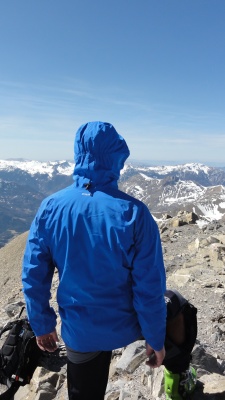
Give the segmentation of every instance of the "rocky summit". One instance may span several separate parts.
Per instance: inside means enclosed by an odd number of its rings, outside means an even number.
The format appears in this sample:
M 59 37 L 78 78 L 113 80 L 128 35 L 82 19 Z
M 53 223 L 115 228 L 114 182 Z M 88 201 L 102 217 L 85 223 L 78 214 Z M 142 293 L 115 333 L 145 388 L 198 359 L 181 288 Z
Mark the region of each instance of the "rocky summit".
M 192 364 L 197 370 L 197 387 L 192 397 L 193 400 L 225 400 L 225 292 L 225 222 L 221 220 L 209 223 L 201 228 L 198 223 L 198 216 L 192 212 L 182 210 L 174 216 L 164 214 L 162 219 L 158 223 L 162 240 L 167 277 L 167 288 L 175 288 L 193 304 L 198 308 L 198 336 L 193 352 Z M 124 348 L 114 350 L 111 365 L 109 382 L 104 400 L 165 400 L 163 384 L 163 366 L 154 370 L 146 366 L 145 341 L 138 341 Z M 16 318 L 24 302 L 21 286 L 21 265 L 27 233 L 25 233 L 17 237 L 0 249 L 0 283 L 1 289 L 0 328 L 10 319 Z M 66 379 L 66 357 L 63 349 L 55 354 L 43 356 L 41 364 L 36 370 L 30 384 L 20 388 L 13 400 L 63 400 L 67 398 Z M 52 289 L 52 305 L 57 311 L 56 298 L 56 291 L 58 283 L 57 271 L 54 277 Z M 58 330 L 60 333 L 60 323 L 58 319 Z

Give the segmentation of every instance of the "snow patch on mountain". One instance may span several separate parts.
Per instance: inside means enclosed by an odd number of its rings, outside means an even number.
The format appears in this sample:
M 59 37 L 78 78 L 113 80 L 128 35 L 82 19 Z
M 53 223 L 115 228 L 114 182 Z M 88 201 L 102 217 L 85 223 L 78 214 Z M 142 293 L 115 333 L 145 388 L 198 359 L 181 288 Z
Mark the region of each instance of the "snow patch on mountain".
M 198 175 L 200 172 L 204 172 L 207 175 L 210 169 L 209 167 L 203 164 L 199 163 L 186 163 L 188 164 L 184 164 L 169 166 L 159 166 L 143 167 L 139 167 L 137 168 L 141 171 L 153 171 L 160 175 L 166 175 L 173 172 L 178 171 L 182 171 L 183 173 L 190 172 L 194 173 Z
M 140 174 L 146 181 L 150 181 L 154 179 L 154 178 L 147 176 L 146 174 L 140 173 Z
M 202 212 L 202 215 L 199 216 L 209 221 L 216 220 L 220 220 L 223 216 L 224 213 L 222 213 L 217 209 L 219 208 L 217 204 L 216 203 L 213 207 L 212 204 L 207 204 L 205 205 L 201 204 L 197 204 L 198 209 Z
M 127 164 L 125 164 L 124 167 L 120 172 L 120 174 L 121 176 L 127 172 L 127 170 L 131 168 L 131 166 Z
M 144 196 L 144 192 L 143 188 L 137 185 L 135 185 L 133 189 L 133 194 L 137 199 L 142 200 L 143 196 Z
M 170 205 L 175 203 L 180 204 L 184 202 L 193 202 L 201 196 L 203 195 L 206 189 L 205 188 L 195 184 L 194 182 L 190 181 L 183 181 L 179 180 L 174 186 L 169 186 L 169 185 L 164 188 L 162 193 L 160 197 L 160 204 L 163 205 Z
M 65 160 L 61 161 L 53 161 L 45 162 L 29 160 L 0 160 L 0 170 L 12 171 L 16 169 L 19 169 L 28 173 L 33 176 L 36 174 L 47 175 L 51 177 L 56 173 L 63 175 L 72 175 L 74 168 L 74 163 Z

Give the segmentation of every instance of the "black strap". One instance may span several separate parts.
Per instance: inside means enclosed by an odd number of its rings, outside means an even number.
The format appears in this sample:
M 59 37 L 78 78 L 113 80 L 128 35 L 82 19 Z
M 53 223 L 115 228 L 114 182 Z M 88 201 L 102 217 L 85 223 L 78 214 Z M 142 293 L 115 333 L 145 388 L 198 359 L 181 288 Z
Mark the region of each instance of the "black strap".
M 27 318 L 21 319 L 21 316 L 25 308 L 25 307 L 24 305 L 21 309 L 20 313 L 19 314 L 19 318 L 15 320 L 10 321 L 4 326 L 3 327 L 0 331 L 0 339 L 2 335 L 2 334 L 7 331 L 11 329 L 15 324 L 19 322 L 24 323 L 22 322 L 27 321 Z
M 3 400 L 13 400 L 13 398 L 15 394 L 18 390 L 20 386 L 20 384 L 16 382 L 14 383 L 8 388 L 7 389 L 4 393 L 0 394 L 0 399 Z
M 21 309 L 21 310 L 18 317 L 20 320 L 20 318 L 22 314 L 25 309 L 25 307 L 24 305 Z
M 15 322 L 10 322 L 12 321 L 9 322 L 1 329 L 0 334 L 0 339 L 2 335 L 2 334 L 7 331 L 9 331 L 12 327 L 14 323 Z

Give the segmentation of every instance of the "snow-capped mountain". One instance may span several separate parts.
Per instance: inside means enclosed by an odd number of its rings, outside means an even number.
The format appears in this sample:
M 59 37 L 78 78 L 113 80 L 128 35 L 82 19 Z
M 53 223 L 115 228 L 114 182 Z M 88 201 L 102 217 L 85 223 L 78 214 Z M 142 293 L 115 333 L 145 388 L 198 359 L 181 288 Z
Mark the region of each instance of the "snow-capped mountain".
M 9 172 L 17 169 L 28 173 L 33 176 L 36 174 L 48 175 L 49 177 L 53 177 L 54 174 L 71 175 L 74 168 L 74 162 L 66 161 L 54 161 L 44 162 L 19 159 L 21 160 L 0 160 L 0 170 L 2 171 L 4 170 Z
M 225 213 L 225 170 L 211 167 L 201 164 L 194 164 L 188 164 L 173 166 L 139 167 L 135 167 L 127 165 L 124 169 L 121 178 L 121 189 L 143 201 L 149 208 L 154 216 L 161 217 L 163 213 L 170 213 L 173 215 L 180 210 L 194 211 L 198 216 L 206 221 L 217 220 L 221 219 Z
M 62 188 L 71 183 L 71 178 L 74 168 L 74 162 L 68 161 L 61 161 L 45 162 L 26 160 L 0 160 L 0 179 L 18 183 L 19 184 L 25 184 L 40 191 L 44 196 Z
M 194 211 L 198 216 L 206 221 L 221 219 L 225 213 L 225 170 L 221 168 L 216 168 L 194 163 L 174 166 L 141 166 L 126 164 L 121 173 L 119 184 L 120 189 L 143 201 L 149 208 L 155 218 L 161 218 L 162 214 L 167 213 L 174 215 L 181 210 Z M 51 193 L 73 183 L 72 176 L 75 164 L 71 161 L 42 162 L 25 160 L 0 160 L 0 246 L 15 235 L 28 229 L 42 199 Z
M 162 179 L 170 177 L 174 177 L 183 180 L 191 180 L 204 186 L 221 185 L 219 184 L 225 185 L 225 170 L 222 168 L 217 168 L 211 167 L 198 163 L 189 163 L 185 164 L 169 166 L 146 166 L 142 167 L 138 166 L 126 165 L 122 172 L 122 176 L 126 175 L 128 172 L 133 170 L 133 175 L 136 171 L 141 174 L 147 178 Z

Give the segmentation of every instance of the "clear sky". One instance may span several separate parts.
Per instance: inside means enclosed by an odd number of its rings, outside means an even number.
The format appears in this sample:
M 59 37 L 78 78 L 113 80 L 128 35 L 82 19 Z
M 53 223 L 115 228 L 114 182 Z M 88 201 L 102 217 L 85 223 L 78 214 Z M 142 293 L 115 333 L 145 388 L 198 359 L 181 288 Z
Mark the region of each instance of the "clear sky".
M 72 159 L 74 135 L 80 125 L 91 120 L 101 120 L 112 123 L 120 134 L 126 139 L 131 151 L 131 159 L 164 162 L 191 162 L 214 163 L 225 166 L 225 0 L 5 0 L 1 0 L 0 8 L 0 159 L 23 157 L 29 159 L 41 160 Z

